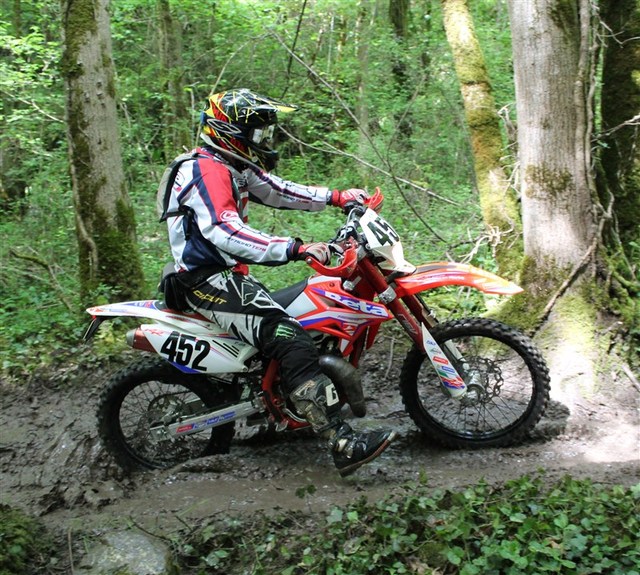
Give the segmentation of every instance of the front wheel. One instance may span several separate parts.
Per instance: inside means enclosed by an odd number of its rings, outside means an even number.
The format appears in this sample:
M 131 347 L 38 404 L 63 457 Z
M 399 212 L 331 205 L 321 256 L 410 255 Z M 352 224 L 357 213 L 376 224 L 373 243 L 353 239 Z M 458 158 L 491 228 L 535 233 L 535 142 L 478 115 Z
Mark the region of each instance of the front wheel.
M 540 352 L 529 338 L 513 328 L 494 320 L 486 319 L 462 319 L 437 324 L 430 333 L 466 383 L 468 393 L 461 399 L 453 399 L 444 388 L 432 364 L 426 355 L 415 346 L 405 358 L 401 374 L 400 389 L 406 410 L 421 431 L 446 447 L 463 448 L 496 447 L 509 445 L 521 441 L 534 427 L 542 416 L 549 399 L 550 384 L 549 371 Z
M 197 433 L 176 437 L 169 434 L 167 425 L 210 411 L 213 407 L 232 401 L 235 392 L 232 384 L 210 379 L 203 375 L 186 375 L 165 361 L 153 358 L 138 361 L 114 375 L 100 397 L 97 414 L 99 435 L 106 448 L 124 469 L 143 469 L 166 468 L 200 456 L 228 452 L 235 431 L 233 422 Z

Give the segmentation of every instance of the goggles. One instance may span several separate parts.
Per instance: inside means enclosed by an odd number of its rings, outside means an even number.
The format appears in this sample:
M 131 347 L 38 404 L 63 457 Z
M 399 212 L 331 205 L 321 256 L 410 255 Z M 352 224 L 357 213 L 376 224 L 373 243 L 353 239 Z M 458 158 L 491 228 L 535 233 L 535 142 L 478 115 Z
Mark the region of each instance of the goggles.
M 256 128 L 251 131 L 249 138 L 252 143 L 256 145 L 266 144 L 269 145 L 272 143 L 274 135 L 275 129 L 275 125 L 274 124 L 261 128 Z

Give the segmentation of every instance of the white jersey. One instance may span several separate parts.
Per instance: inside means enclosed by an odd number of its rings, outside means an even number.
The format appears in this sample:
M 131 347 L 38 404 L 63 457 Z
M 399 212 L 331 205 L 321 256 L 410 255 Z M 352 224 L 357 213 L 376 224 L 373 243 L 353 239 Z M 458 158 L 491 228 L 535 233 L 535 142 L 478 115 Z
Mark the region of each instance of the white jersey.
M 191 271 L 202 267 L 219 266 L 223 269 L 236 267 L 240 264 L 280 265 L 292 259 L 295 238 L 270 235 L 248 226 L 248 202 L 253 201 L 279 209 L 293 209 L 309 211 L 319 211 L 325 208 L 331 195 L 329 188 L 306 186 L 287 181 L 251 166 L 239 172 L 219 155 L 204 147 L 198 147 L 192 153 L 193 157 L 181 163 L 174 179 L 167 206 L 169 239 L 177 271 Z M 157 194 L 164 199 L 165 186 L 161 185 Z

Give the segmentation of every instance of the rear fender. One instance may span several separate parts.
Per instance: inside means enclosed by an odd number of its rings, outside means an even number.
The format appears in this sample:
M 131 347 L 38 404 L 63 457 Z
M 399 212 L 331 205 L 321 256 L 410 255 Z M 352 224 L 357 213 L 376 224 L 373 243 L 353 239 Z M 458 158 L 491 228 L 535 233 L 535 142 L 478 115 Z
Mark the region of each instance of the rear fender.
M 127 343 L 133 348 L 156 353 L 163 357 L 180 370 L 189 373 L 227 373 L 247 371 L 246 361 L 259 351 L 224 331 L 218 326 L 201 315 L 193 312 L 186 313 L 168 309 L 161 300 L 145 300 L 110 304 L 90 308 L 86 311 L 93 316 L 93 320 L 85 336 L 85 342 L 94 335 L 102 321 L 118 317 L 137 317 L 154 320 L 154 323 L 143 323 L 126 334 Z
M 181 312 L 170 309 L 160 300 L 141 300 L 116 303 L 92 307 L 86 310 L 94 319 L 94 323 L 99 325 L 102 320 L 118 317 L 137 317 L 150 319 L 162 324 L 173 327 L 181 331 L 186 331 L 195 335 L 204 335 L 219 334 L 223 332 L 218 326 L 196 312 Z M 94 328 L 91 335 L 96 332 Z
M 430 289 L 446 286 L 465 286 L 473 288 L 488 294 L 503 295 L 514 295 L 520 293 L 524 290 L 514 283 L 488 271 L 466 264 L 451 262 L 430 262 L 418 267 L 412 275 L 395 278 L 397 296 L 401 297 L 418 293 Z

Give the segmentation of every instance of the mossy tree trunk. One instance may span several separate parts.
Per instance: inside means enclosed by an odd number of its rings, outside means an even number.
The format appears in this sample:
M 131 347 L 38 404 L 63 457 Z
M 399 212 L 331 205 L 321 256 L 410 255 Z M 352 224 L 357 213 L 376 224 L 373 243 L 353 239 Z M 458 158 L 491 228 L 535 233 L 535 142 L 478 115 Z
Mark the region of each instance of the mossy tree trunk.
M 176 154 L 192 147 L 193 143 L 193 137 L 190 128 L 193 122 L 190 116 L 185 96 L 183 81 L 182 44 L 180 31 L 174 22 L 171 12 L 169 0 L 157 0 L 157 8 L 159 23 L 159 50 L 163 79 L 160 89 L 164 104 L 163 117 L 165 162 L 170 161 Z
M 476 179 L 483 219 L 488 232 L 500 272 L 513 278 L 520 266 L 522 253 L 520 216 L 515 195 L 510 185 L 502 163 L 503 147 L 499 117 L 497 113 L 489 77 L 481 48 L 476 36 L 467 0 L 442 0 L 445 31 L 452 51 L 463 100 L 466 119 L 470 134 Z
M 510 301 L 512 320 L 524 322 L 534 329 L 542 327 L 538 334 L 552 369 L 554 390 L 570 400 L 574 393 L 593 390 L 597 384 L 597 372 L 602 356 L 598 340 L 595 274 L 599 240 L 591 156 L 593 53 L 594 40 L 592 7 L 589 0 L 508 0 L 513 46 L 525 260 L 522 279 L 526 292 Z
M 359 140 L 360 156 L 364 157 L 365 153 L 369 146 L 370 140 L 370 135 L 368 95 L 368 87 L 367 82 L 369 63 L 369 31 L 373 22 L 377 16 L 377 0 L 359 0 L 358 5 L 357 19 L 355 25 L 355 47 L 358 63 L 358 92 L 356 108 L 356 116 L 359 124 L 360 134 Z
M 635 332 L 640 339 L 640 306 L 638 302 L 640 295 L 640 159 L 640 4 L 635 0 L 608 0 L 602 3 L 602 16 L 606 26 L 602 79 L 601 104 L 602 125 L 600 163 L 602 168 L 598 175 L 599 195 L 604 206 L 612 205 L 613 219 L 605 237 L 613 266 L 611 286 L 614 296 L 620 304 L 620 310 L 624 315 L 635 318 Z
M 134 213 L 127 193 L 122 161 L 117 118 L 108 6 L 108 0 L 62 0 L 64 47 L 62 66 L 65 81 L 67 134 L 76 219 L 76 231 L 79 248 L 79 274 L 81 294 L 85 302 L 101 285 L 112 289 L 111 298 L 130 298 L 142 295 L 143 275 L 136 243 Z
M 410 9 L 410 0 L 394 0 L 389 3 L 389 19 L 394 32 L 394 38 L 399 47 L 398 51 L 393 48 L 393 52 L 390 56 L 393 63 L 392 68 L 396 84 L 400 92 L 404 92 L 407 87 L 408 78 L 407 73 L 407 66 L 402 56 L 404 49 L 404 45 L 409 35 Z

